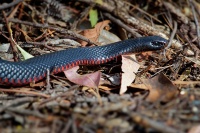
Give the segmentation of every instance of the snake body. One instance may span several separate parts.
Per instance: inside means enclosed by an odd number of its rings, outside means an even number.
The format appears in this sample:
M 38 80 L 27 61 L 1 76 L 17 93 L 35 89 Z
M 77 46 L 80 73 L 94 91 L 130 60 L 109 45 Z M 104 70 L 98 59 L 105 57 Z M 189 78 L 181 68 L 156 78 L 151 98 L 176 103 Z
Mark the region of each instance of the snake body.
M 166 44 L 167 40 L 158 36 L 151 36 L 147 37 L 143 37 L 134 39 L 130 39 L 102 46 L 87 47 L 79 48 L 73 48 L 43 55 L 34 57 L 27 60 L 16 62 L 12 62 L 0 59 L 0 83 L 8 85 L 23 85 L 43 79 L 47 73 L 48 69 L 50 73 L 54 74 L 68 69 L 78 65 L 85 65 L 100 64 L 105 63 L 120 55 L 135 52 L 139 52 L 159 50 L 163 49 L 165 44 Z

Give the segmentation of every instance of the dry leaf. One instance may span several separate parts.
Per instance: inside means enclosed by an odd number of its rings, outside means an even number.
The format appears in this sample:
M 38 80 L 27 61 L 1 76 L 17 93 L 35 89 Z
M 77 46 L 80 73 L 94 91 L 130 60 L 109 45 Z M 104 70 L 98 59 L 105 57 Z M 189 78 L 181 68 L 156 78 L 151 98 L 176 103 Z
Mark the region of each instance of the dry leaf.
M 107 25 L 111 22 L 109 20 L 105 20 L 105 21 L 100 22 L 96 24 L 95 28 L 91 29 L 84 30 L 82 33 L 83 37 L 84 36 L 90 40 L 94 42 L 96 42 L 99 36 L 101 31 L 103 31 L 101 30 L 105 28 L 103 27 L 109 26 Z M 87 42 L 83 41 L 81 41 L 82 46 L 86 46 L 87 44 Z
M 102 45 L 104 45 L 116 42 L 121 41 L 121 39 L 117 36 L 114 34 L 108 31 L 103 29 L 100 33 L 100 34 L 98 38 L 98 42 Z
M 200 125 L 195 125 L 197 126 L 194 126 L 190 129 L 188 133 L 200 133 Z
M 4 43 L 0 45 L 0 52 L 7 52 L 8 51 L 10 47 L 10 43 Z
M 108 80 L 103 81 L 105 80 L 101 80 L 101 84 L 108 83 L 110 84 L 111 83 L 114 85 L 120 85 L 121 83 L 121 74 L 118 73 L 110 75 L 104 74 L 104 75 Z M 109 79 L 109 83 L 108 81 Z
M 101 75 L 102 74 L 98 71 L 90 74 L 80 75 L 78 74 L 77 71 L 79 68 L 79 66 L 75 67 L 74 67 L 68 70 L 64 71 L 65 76 L 72 82 L 77 84 L 90 87 L 95 88 L 97 88 L 99 84 Z
M 172 99 L 176 96 L 177 96 L 178 92 L 177 87 L 174 85 L 173 84 L 164 74 L 161 73 L 151 79 L 142 79 L 142 82 L 146 85 L 150 92 L 146 100 L 149 101 L 153 102 L 159 100 L 164 101 L 162 102 L 166 102 Z
M 120 94 L 121 94 L 125 93 L 127 89 L 127 85 L 128 87 L 134 80 L 136 75 L 135 74 L 138 70 L 140 66 L 136 61 L 135 63 L 136 59 L 134 54 L 130 55 L 122 55 L 122 72 L 123 70 L 121 83 Z

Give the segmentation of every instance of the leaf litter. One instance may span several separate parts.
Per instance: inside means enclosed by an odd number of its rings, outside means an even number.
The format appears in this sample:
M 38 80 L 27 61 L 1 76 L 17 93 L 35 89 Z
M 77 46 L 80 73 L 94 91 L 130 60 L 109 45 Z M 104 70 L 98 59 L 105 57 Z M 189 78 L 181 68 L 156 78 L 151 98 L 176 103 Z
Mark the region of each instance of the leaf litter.
M 8 60 L 20 60 L 21 55 L 16 48 L 16 44 L 32 55 L 37 56 L 41 54 L 47 53 L 78 46 L 72 46 L 62 40 L 69 39 L 80 42 L 82 47 L 92 46 L 91 44 L 102 45 L 130 38 L 135 38 L 141 36 L 158 35 L 168 39 L 173 34 L 169 31 L 175 29 L 172 21 L 177 21 L 178 27 L 173 38 L 171 47 L 165 51 L 160 51 L 134 54 L 134 60 L 126 60 L 131 57 L 123 56 L 103 65 L 87 66 L 82 66 L 66 71 L 67 75 L 66 78 L 62 73 L 55 75 L 49 74 L 47 79 L 36 84 L 19 87 L 0 86 L 1 118 L 0 130 L 3 132 L 159 132 L 180 133 L 185 132 L 194 133 L 198 132 L 200 119 L 199 114 L 200 96 L 199 85 L 200 87 L 199 48 L 199 34 L 196 27 L 199 21 L 199 2 L 195 0 L 187 2 L 182 0 L 178 3 L 171 1 L 151 1 L 143 2 L 131 1 L 130 3 L 122 0 L 118 1 L 71 1 L 67 2 L 54 0 L 42 1 L 39 5 L 32 1 L 28 1 L 16 0 L 12 2 L 4 1 L 0 1 L 1 19 L 0 29 L 1 31 L 1 44 L 5 44 L 10 43 L 8 50 L 2 52 L 2 58 Z M 89 20 L 89 9 L 97 10 L 98 16 L 94 16 L 95 20 Z M 98 20 L 97 24 L 92 28 L 90 22 Z M 119 78 L 114 78 L 115 75 L 119 75 Z M 14 56 L 7 56 L 12 53 Z M 28 46 L 33 43 L 33 47 Z M 63 44 L 59 45 L 61 41 Z

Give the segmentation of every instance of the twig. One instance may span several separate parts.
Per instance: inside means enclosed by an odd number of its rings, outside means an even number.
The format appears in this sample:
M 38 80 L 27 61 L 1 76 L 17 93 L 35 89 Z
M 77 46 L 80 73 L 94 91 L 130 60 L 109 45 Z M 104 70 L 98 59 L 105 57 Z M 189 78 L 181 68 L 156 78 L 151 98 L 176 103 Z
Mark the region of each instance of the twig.
M 9 34 L 10 37 L 9 40 L 12 47 L 14 58 L 15 61 L 19 60 L 17 58 L 17 50 L 14 39 L 13 38 L 11 27 L 11 22 L 10 24 L 6 16 L 6 14 L 3 10 L 3 15 L 6 22 L 6 24 Z
M 134 29 L 128 26 L 120 20 L 116 18 L 114 18 L 111 14 L 107 13 L 105 13 L 103 14 L 115 23 L 119 25 L 129 32 L 131 33 L 136 37 L 141 37 L 141 35 L 137 33 Z
M 189 1 L 191 2 L 189 2 L 191 7 L 194 18 L 195 23 L 197 32 L 198 39 L 197 40 L 199 48 L 200 48 L 200 33 L 198 20 L 196 14 L 193 4 L 192 0 Z
M 174 21 L 174 27 L 171 35 L 167 46 L 166 49 L 170 48 L 172 44 L 172 41 L 176 33 L 177 29 L 177 23 L 178 22 Z
M 95 4 L 95 6 L 99 6 L 98 7 L 111 13 L 112 12 L 116 9 L 114 8 L 116 7 L 108 5 L 106 2 L 104 2 L 101 4 L 96 3 L 94 0 L 79 0 L 77 1 L 83 2 L 89 4 Z
M 70 126 L 72 126 L 72 120 L 70 118 L 62 130 L 61 133 L 65 133 L 69 132 Z
M 64 92 L 63 93 L 58 95 L 54 97 L 49 98 L 45 100 L 40 103 L 38 108 L 42 108 L 45 104 L 54 100 L 58 98 L 59 97 L 66 97 L 71 95 L 75 92 L 74 91 L 73 89 L 78 87 L 80 85 L 75 85 L 71 87 L 70 87 L 68 91 Z
M 191 0 L 192 4 L 197 12 L 200 17 L 200 11 L 198 6 L 198 2 L 192 0 L 192 2 Z
M 46 118 L 45 115 L 44 115 L 40 113 L 38 112 L 40 111 L 33 111 L 25 109 L 20 109 L 22 108 L 18 109 L 14 107 L 8 107 L 5 111 L 9 113 L 9 112 L 13 112 L 23 115 L 28 115 L 35 116 L 40 118 L 44 118 L 42 119 Z
M 48 92 L 49 90 L 49 93 L 51 88 L 52 88 L 50 84 L 50 71 L 51 70 L 47 69 L 47 73 L 46 78 L 47 85 L 46 88 Z
M 131 113 L 129 114 L 133 120 L 134 121 L 138 124 L 146 127 L 150 127 L 160 132 L 171 133 L 183 133 L 183 131 L 178 130 L 174 128 L 167 126 L 167 125 L 149 118 L 142 115 L 138 113 Z
M 12 106 L 18 105 L 19 106 L 21 104 L 35 101 L 36 99 L 37 98 L 27 97 L 22 97 L 24 98 L 20 98 L 13 100 L 13 101 L 8 103 L 5 105 L 0 107 L 0 113 L 6 109 Z
M 14 89 L 4 89 L 0 88 L 0 92 L 4 92 L 13 93 L 20 93 L 34 95 L 39 96 L 47 98 L 51 97 L 50 96 L 45 94 L 40 93 L 31 91 L 27 91 Z
M 159 71 L 152 75 L 151 76 L 150 78 L 152 78 L 156 75 L 160 73 L 166 69 L 174 66 L 172 65 L 168 65 L 170 66 L 162 67 L 161 68 Z M 159 68 L 158 67 L 158 69 L 159 69 Z
M 188 24 L 189 20 L 186 15 L 182 13 L 179 9 L 170 3 L 165 1 L 164 3 L 163 1 L 163 4 L 167 10 L 173 14 L 175 14 L 177 16 L 177 20 L 179 20 L 185 24 Z
M 23 1 L 24 0 L 14 0 L 13 2 L 9 3 L 10 4 L 5 3 L 0 6 L 0 10 L 2 10 L 13 6 Z
M 92 44 L 97 45 L 97 44 L 93 42 L 81 35 L 69 30 L 58 28 L 50 26 L 49 26 L 46 24 L 32 23 L 32 22 L 17 20 L 19 19 L 9 19 L 10 22 L 22 24 L 31 26 L 39 28 L 49 29 L 54 30 L 61 33 L 66 34 L 68 34 L 72 36 L 87 42 L 90 44 Z
M 146 14 L 148 16 L 154 20 L 160 23 L 163 23 L 161 21 L 154 16 L 147 12 L 137 6 L 132 4 L 127 1 L 125 1 L 123 2 L 129 5 L 135 9 L 141 12 L 142 13 Z M 132 14 L 132 11 L 131 12 Z
M 90 10 L 91 9 L 95 6 L 93 5 L 91 6 L 90 6 L 84 9 L 84 11 L 82 11 L 82 12 L 76 19 L 73 23 L 71 27 L 71 30 L 75 31 L 77 29 L 77 25 L 86 17 L 87 17 L 88 14 Z

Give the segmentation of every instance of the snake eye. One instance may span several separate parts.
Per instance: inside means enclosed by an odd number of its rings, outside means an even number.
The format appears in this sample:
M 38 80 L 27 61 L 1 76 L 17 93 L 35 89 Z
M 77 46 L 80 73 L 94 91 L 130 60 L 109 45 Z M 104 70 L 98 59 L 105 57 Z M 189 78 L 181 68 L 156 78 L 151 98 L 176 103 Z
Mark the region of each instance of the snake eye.
M 163 41 L 152 41 L 151 44 L 155 47 L 160 47 L 165 45 L 167 43 Z

